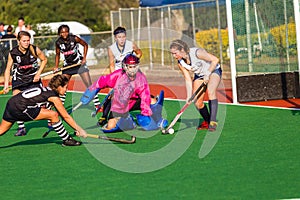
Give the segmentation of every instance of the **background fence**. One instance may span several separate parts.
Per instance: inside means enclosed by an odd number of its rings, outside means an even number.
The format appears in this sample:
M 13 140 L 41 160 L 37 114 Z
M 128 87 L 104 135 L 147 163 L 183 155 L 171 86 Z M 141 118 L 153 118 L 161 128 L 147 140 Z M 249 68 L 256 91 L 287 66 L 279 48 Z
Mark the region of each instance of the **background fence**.
M 228 27 L 225 1 L 203 1 L 155 7 L 122 9 L 118 11 L 111 11 L 112 28 L 121 25 L 132 31 L 129 38 L 140 44 L 142 49 L 148 49 L 148 54 L 150 63 L 160 63 L 169 65 L 170 55 L 161 51 L 167 52 L 169 43 L 172 39 L 176 39 L 180 38 L 188 42 L 192 46 L 199 46 L 220 57 L 222 64 L 229 64 L 229 50 Z M 298 70 L 295 19 L 293 1 L 289 0 L 276 1 L 262 0 L 251 1 L 245 0 L 236 0 L 232 2 L 232 16 L 234 35 L 236 67 L 238 74 L 250 73 L 291 71 Z M 158 55 L 162 56 L 153 56 L 153 54 Z

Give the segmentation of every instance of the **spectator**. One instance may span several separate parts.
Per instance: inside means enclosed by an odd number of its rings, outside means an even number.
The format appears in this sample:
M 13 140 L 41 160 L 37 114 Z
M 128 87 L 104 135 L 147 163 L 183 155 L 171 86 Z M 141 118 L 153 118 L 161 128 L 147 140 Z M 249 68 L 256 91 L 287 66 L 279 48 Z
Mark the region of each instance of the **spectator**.
M 1 40 L 1 58 L 1 66 L 0 73 L 2 74 L 4 71 L 6 67 L 6 64 L 7 62 L 10 49 L 18 45 L 17 44 L 16 36 L 12 33 L 13 29 L 11 25 L 9 25 L 7 29 L 7 33 L 1 37 L 2 42 Z
M 2 37 L 3 36 L 7 33 L 5 29 L 4 30 L 4 25 L 6 25 L 2 22 L 0 22 L 0 40 Z
M 37 33 L 33 30 L 32 29 L 31 25 L 27 24 L 29 25 L 24 26 L 26 27 L 26 31 L 30 33 L 31 37 L 30 42 L 32 45 L 34 42 L 34 35 Z
M 9 39 L 16 38 L 16 37 L 13 33 L 13 27 L 10 25 L 9 25 L 6 31 L 8 32 L 4 35 L 3 35 L 1 39 Z M 15 46 L 17 43 L 16 41 Z
M 2 74 L 4 72 L 6 63 L 5 60 L 5 51 L 4 42 L 1 42 L 0 45 L 0 74 Z M 6 34 L 6 31 L 4 29 L 4 23 L 2 22 L 0 22 L 0 38 L 1 40 L 2 36 Z
M 17 40 L 16 36 L 13 33 L 13 27 L 10 25 L 9 25 L 6 31 L 8 32 L 3 36 L 2 36 L 1 40 L 2 38 L 4 43 L 5 49 L 11 50 L 9 49 L 11 49 L 16 46 L 17 46 L 18 43 Z
M 25 22 L 24 18 L 23 17 L 19 17 L 18 21 L 18 25 L 15 30 L 15 35 L 17 36 L 20 31 L 26 31 Z

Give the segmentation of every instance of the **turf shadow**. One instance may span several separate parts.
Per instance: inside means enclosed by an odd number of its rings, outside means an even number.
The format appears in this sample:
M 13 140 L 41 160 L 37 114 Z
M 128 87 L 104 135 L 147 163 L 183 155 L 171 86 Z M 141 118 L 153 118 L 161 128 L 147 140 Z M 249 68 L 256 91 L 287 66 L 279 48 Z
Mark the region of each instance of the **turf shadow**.
M 291 110 L 293 116 L 294 115 L 300 115 L 300 110 Z
M 16 143 L 4 146 L 1 146 L 0 149 L 13 147 L 15 146 L 19 146 L 34 145 L 38 145 L 54 143 L 58 144 L 62 144 L 62 140 L 58 138 L 42 138 L 40 139 L 34 139 L 21 141 Z
M 180 119 L 176 122 L 178 123 L 182 123 L 186 126 L 180 129 L 177 130 L 180 131 L 193 127 L 197 127 L 199 124 L 197 123 L 199 123 L 199 119 Z M 176 127 L 176 124 L 175 125 Z
M 100 131 L 101 127 L 96 124 L 95 125 L 84 128 L 87 129 L 99 129 Z M 96 121 L 96 123 L 97 123 L 97 122 Z

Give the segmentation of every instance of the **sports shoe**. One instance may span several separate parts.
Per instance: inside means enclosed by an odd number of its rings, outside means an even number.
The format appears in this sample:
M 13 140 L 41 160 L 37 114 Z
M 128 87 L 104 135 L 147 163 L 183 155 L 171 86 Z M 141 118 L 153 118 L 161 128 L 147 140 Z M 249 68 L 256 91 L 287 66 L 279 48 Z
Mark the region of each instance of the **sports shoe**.
M 63 141 L 62 146 L 79 146 L 83 143 L 82 142 L 74 140 L 72 137 L 69 137 L 67 140 Z
M 18 131 L 13 135 L 16 136 L 25 136 L 27 133 L 25 128 L 18 128 Z
M 107 123 L 107 119 L 104 117 L 100 117 L 99 121 L 98 121 L 97 125 L 102 127 L 103 126 Z
M 197 128 L 197 130 L 207 130 L 209 127 L 209 123 L 207 121 L 203 121 Z
M 211 121 L 208 128 L 209 131 L 212 132 L 216 131 L 217 126 L 217 122 L 213 121 Z

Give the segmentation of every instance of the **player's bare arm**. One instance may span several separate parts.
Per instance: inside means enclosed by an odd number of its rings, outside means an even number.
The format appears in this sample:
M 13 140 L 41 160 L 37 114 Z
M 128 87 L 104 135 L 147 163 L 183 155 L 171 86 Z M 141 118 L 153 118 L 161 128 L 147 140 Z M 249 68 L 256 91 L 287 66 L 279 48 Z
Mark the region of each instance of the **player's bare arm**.
M 13 60 L 10 53 L 9 54 L 8 59 L 6 67 L 4 74 L 4 90 L 3 88 L 4 94 L 5 94 L 9 92 L 9 84 L 11 69 L 13 64 Z
M 113 72 L 115 69 L 115 60 L 114 62 L 115 58 L 110 48 L 108 48 L 109 65 L 110 71 L 111 72 Z
M 51 103 L 52 101 L 54 105 L 57 110 L 62 118 L 75 130 L 78 132 L 78 136 L 85 137 L 87 137 L 86 133 L 75 121 L 68 113 L 64 107 L 59 97 L 51 97 L 48 99 Z
M 47 63 L 47 59 L 43 52 L 37 47 L 36 48 L 37 55 L 41 62 L 39 69 L 34 77 L 33 82 L 36 82 L 40 80 L 40 75 L 43 71 Z
M 178 64 L 178 66 L 182 73 L 184 77 L 185 81 L 186 88 L 187 94 L 187 99 L 189 99 L 190 98 L 192 94 L 192 90 L 193 82 L 189 71 L 180 64 Z
M 215 56 L 207 52 L 206 50 L 202 49 L 198 49 L 197 52 L 197 57 L 200 59 L 207 61 L 211 63 L 209 70 L 210 72 L 214 71 L 216 67 L 219 62 L 219 59 Z
M 86 58 L 88 49 L 88 45 L 85 41 L 80 38 L 76 36 L 75 38 L 76 42 L 80 43 L 84 48 L 83 54 L 83 58 L 81 62 L 83 63 L 81 64 L 85 64 L 86 62 Z
M 56 71 L 57 70 L 59 66 L 60 56 L 60 49 L 56 44 L 56 48 L 55 63 L 55 68 L 52 70 Z
M 141 58 L 142 56 L 142 52 L 140 48 L 134 43 L 133 44 L 133 50 L 138 58 Z

